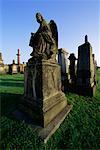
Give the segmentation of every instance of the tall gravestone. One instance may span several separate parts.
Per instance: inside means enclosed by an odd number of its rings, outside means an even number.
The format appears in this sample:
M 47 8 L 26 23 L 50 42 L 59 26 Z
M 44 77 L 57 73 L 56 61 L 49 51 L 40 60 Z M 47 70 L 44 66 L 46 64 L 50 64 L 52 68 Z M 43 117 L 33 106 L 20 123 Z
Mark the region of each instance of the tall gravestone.
M 66 91 L 68 87 L 68 53 L 66 49 L 62 48 L 61 48 L 59 49 L 58 50 L 58 62 L 61 67 L 61 79 L 62 83 L 61 88 L 62 86 L 62 91 L 66 92 Z
M 57 27 L 54 21 L 52 19 L 48 25 L 40 13 L 37 13 L 36 16 L 37 21 L 40 25 L 40 26 L 36 33 L 31 33 L 31 37 L 29 45 L 33 48 L 33 50 L 31 54 L 32 57 L 28 60 L 27 66 L 25 68 L 25 72 L 24 99 L 23 106 L 22 108 L 25 113 L 28 114 L 29 117 L 33 119 L 33 125 L 34 123 L 37 125 L 42 127 L 41 131 L 39 132 L 39 136 L 46 142 L 50 136 L 54 133 L 64 119 L 71 109 L 71 108 L 72 107 L 67 104 L 67 100 L 64 94 L 61 90 L 61 72 L 60 67 L 56 61 L 56 55 L 58 51 L 58 36 Z
M 82 45 L 78 47 L 78 56 L 77 71 L 77 88 L 79 92 L 85 95 L 93 96 L 95 92 L 94 74 L 94 66 L 92 53 L 92 49 L 91 45 L 88 41 L 88 38 L 86 34 L 85 39 L 85 43 Z

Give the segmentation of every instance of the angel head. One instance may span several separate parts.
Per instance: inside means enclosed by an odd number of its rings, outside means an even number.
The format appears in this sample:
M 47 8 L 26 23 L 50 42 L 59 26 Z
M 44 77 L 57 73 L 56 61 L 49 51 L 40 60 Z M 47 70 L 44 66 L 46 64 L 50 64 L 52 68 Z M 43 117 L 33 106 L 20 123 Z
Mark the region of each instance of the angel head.
M 36 12 L 36 18 L 38 23 L 40 23 L 44 20 L 43 19 L 42 15 L 38 12 L 37 14 Z

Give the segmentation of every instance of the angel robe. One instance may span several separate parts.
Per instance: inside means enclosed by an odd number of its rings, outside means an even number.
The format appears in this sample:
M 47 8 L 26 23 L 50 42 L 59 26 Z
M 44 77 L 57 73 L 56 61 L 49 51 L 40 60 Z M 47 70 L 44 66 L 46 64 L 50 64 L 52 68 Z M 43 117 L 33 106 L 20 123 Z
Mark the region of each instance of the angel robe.
M 33 54 L 42 55 L 44 53 L 49 56 L 52 52 L 53 53 L 52 45 L 54 45 L 54 39 L 52 37 L 52 33 L 50 27 L 46 22 L 47 21 L 43 20 L 40 25 L 39 29 L 37 31 L 34 35 L 32 40 L 33 46 L 32 44 L 33 50 Z

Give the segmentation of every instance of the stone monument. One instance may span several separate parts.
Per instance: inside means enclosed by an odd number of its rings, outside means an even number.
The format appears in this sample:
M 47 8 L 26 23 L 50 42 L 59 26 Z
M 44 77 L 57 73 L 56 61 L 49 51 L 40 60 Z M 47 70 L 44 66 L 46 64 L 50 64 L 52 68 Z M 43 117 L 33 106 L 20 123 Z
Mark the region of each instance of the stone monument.
M 97 63 L 95 59 L 95 54 L 92 54 L 94 67 L 94 84 L 96 84 L 96 75 L 97 67 Z
M 17 63 L 19 66 L 20 62 L 20 50 L 18 48 L 18 53 L 16 54 L 17 56 Z
M 76 70 L 75 61 L 77 60 L 74 54 L 75 53 L 71 53 L 68 59 L 69 59 L 69 78 L 68 91 L 72 92 L 76 92 Z
M 0 51 L 0 74 L 4 74 L 5 73 L 3 60 L 2 57 L 2 53 Z
M 74 54 L 75 53 L 71 53 L 68 59 L 70 60 L 69 70 L 70 78 L 69 82 L 72 84 L 75 84 L 76 80 L 76 76 L 75 65 L 75 61 L 77 60 Z
M 24 99 L 23 103 L 20 108 L 20 109 L 28 115 L 33 120 L 33 124 L 37 124 L 36 125 L 41 127 L 41 129 L 39 132 L 39 136 L 46 142 L 51 135 L 55 132 L 61 123 L 65 118 L 71 109 L 73 107 L 67 104 L 67 100 L 64 93 L 61 90 L 61 72 L 60 67 L 57 62 L 56 59 L 56 55 L 58 51 L 58 33 L 56 24 L 52 19 L 49 24 L 46 22 L 40 13 L 37 13 L 36 16 L 37 21 L 40 25 L 40 26 L 36 33 L 31 33 L 31 36 L 29 46 L 31 46 L 33 50 L 31 54 L 32 57 L 28 60 L 27 66 L 25 68 L 24 79 L 25 77 L 24 94 Z
M 77 91 L 82 94 L 84 95 L 93 96 L 95 92 L 95 88 L 94 75 L 95 75 L 94 72 L 94 65 L 92 53 L 92 49 L 91 45 L 88 41 L 88 38 L 86 34 L 85 39 L 85 43 L 82 45 L 78 47 L 78 55 L 77 70 Z
M 61 84 L 62 91 L 66 92 L 66 91 L 68 87 L 68 53 L 66 49 L 62 48 L 58 49 L 58 62 L 61 67 L 61 76 L 62 86 Z
M 20 58 L 21 54 L 20 53 L 20 49 L 18 49 L 18 53 L 16 54 L 17 56 L 17 62 L 16 66 L 17 64 L 17 69 L 18 73 L 24 73 L 24 68 L 26 65 L 23 61 L 23 63 L 20 62 Z
M 19 73 L 20 71 L 20 50 L 18 48 L 18 53 L 16 54 L 17 56 L 17 63 L 18 69 L 17 67 Z
M 18 72 L 17 65 L 15 64 L 15 60 L 13 60 L 12 64 L 9 65 L 9 74 L 17 74 Z

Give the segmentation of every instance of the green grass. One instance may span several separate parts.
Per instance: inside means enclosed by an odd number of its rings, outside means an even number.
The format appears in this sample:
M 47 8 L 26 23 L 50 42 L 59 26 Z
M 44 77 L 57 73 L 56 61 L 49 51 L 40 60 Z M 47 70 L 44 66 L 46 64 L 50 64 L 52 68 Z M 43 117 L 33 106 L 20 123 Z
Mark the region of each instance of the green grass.
M 24 88 L 24 76 L 22 74 L 18 74 L 16 75 L 0 75 L 0 91 L 1 107 L 1 115 L 10 111 L 8 110 L 11 109 L 13 105 L 17 104 L 17 102 L 18 104 L 24 91 L 23 86 Z
M 38 138 L 37 133 L 33 132 L 30 126 L 30 125 L 25 124 L 24 121 L 20 122 L 16 120 L 11 118 L 9 114 L 16 105 L 20 102 L 23 95 L 24 78 L 23 75 L 17 74 L 19 75 L 6 75 L 0 76 L 0 81 L 1 109 L 1 117 L 0 122 L 1 122 L 0 126 L 1 130 L 1 140 L 0 145 L 1 143 L 1 149 L 15 150 L 13 149 L 19 150 L 23 149 L 28 150 L 34 150 L 41 149 L 39 150 L 46 149 L 44 150 L 53 149 L 57 150 L 60 149 L 66 149 L 70 150 L 74 149 L 85 150 L 91 149 L 95 150 L 100 149 L 100 143 L 99 139 L 100 135 L 100 129 L 99 125 L 100 115 L 99 111 L 100 101 L 100 70 L 98 70 L 97 73 L 97 78 L 98 82 L 95 96 L 91 98 L 90 97 L 86 97 L 80 96 L 76 94 L 68 93 L 66 95 L 67 98 L 69 103 L 73 105 L 73 109 L 72 110 L 68 116 L 61 125 L 60 127 L 52 137 L 48 140 L 47 144 L 44 144 L 40 138 Z

